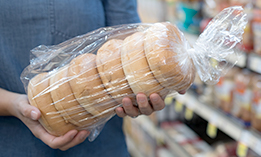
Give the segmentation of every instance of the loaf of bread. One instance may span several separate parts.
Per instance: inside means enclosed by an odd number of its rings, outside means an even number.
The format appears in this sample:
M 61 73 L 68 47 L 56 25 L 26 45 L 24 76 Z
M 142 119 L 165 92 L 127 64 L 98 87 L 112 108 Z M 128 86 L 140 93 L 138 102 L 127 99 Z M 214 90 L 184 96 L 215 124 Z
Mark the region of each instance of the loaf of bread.
M 145 30 L 134 32 L 124 39 L 111 39 L 106 42 L 97 49 L 97 55 L 90 53 L 84 53 L 85 49 L 80 49 L 81 53 L 75 57 L 67 64 L 49 73 L 37 74 L 30 82 L 28 88 L 29 99 L 31 104 L 38 107 L 42 113 L 41 122 L 46 129 L 52 134 L 57 135 L 61 135 L 72 129 L 91 129 L 100 124 L 104 123 L 115 114 L 115 109 L 120 106 L 124 97 L 130 97 L 134 105 L 136 103 L 135 95 L 141 92 L 149 97 L 153 93 L 157 93 L 164 99 L 169 92 L 186 90 L 192 83 L 195 77 L 195 69 L 191 60 L 189 57 L 185 58 L 186 54 L 185 50 L 178 52 L 183 43 L 180 32 L 175 26 L 168 23 L 159 23 L 152 26 Z M 65 129 L 59 130 L 60 126 Z

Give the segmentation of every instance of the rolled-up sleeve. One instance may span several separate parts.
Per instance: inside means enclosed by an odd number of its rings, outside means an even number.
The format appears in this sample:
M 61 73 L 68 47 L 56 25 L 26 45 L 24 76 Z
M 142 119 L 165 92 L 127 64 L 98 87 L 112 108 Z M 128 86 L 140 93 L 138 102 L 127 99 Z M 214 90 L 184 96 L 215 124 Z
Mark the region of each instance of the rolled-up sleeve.
M 140 22 L 140 19 L 137 12 L 137 1 L 135 0 L 104 0 L 103 2 L 106 20 L 106 25 L 109 26 L 117 25 L 122 24 L 132 23 L 136 23 Z

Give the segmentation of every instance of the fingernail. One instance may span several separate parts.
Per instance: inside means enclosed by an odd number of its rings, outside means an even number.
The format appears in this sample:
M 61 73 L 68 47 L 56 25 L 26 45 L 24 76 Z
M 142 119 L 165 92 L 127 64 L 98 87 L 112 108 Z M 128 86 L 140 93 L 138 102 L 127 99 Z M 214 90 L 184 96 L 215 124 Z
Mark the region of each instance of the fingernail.
M 151 96 L 151 100 L 155 102 L 159 100 L 159 96 L 155 95 L 153 96 Z
M 88 134 L 88 133 L 84 134 L 83 133 L 80 137 L 82 141 L 83 140 L 87 138 Z
M 33 120 L 37 120 L 37 118 L 38 116 L 36 111 L 31 111 L 31 117 Z
M 75 134 L 70 135 L 71 140 L 72 139 L 76 136 L 77 132 L 73 133 Z
M 143 96 L 138 96 L 138 102 L 144 103 L 145 101 L 146 103 L 146 98 Z
M 123 101 L 124 106 L 131 106 L 132 105 L 129 101 L 125 101 L 124 103 Z

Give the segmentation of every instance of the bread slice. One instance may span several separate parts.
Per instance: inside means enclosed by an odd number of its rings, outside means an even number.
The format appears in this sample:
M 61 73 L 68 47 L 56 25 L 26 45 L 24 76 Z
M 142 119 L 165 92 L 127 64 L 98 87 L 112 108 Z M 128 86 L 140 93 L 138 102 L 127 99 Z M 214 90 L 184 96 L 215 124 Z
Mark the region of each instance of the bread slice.
M 31 79 L 28 85 L 28 98 L 31 105 L 36 107 L 40 110 L 41 114 L 39 121 L 44 128 L 51 134 L 55 136 L 58 136 L 63 135 L 69 131 L 77 128 L 78 127 L 74 125 L 69 123 L 66 123 L 63 118 L 54 106 L 51 96 L 49 88 L 49 80 L 48 73 L 42 73 L 35 76 L 35 77 Z
M 115 100 L 113 100 L 109 94 L 108 94 L 103 85 L 97 70 L 96 65 L 96 55 L 87 53 L 79 56 L 73 59 L 70 63 L 69 71 L 68 72 L 70 79 L 69 83 L 76 98 L 79 103 L 89 112 L 99 118 L 106 117 L 113 114 L 114 110 L 117 106 L 118 105 Z
M 170 23 L 158 23 L 155 24 L 145 31 L 145 35 L 144 46 L 146 57 L 150 68 L 153 74 L 163 87 L 173 90 L 180 91 L 185 90 L 190 87 L 193 82 L 195 78 L 195 69 L 192 61 L 181 37 L 181 33 L 179 32 L 178 28 Z
M 121 49 L 121 56 L 123 68 L 125 75 L 132 90 L 136 95 L 140 92 L 144 92 L 143 93 L 148 96 L 153 93 L 158 93 L 163 97 L 165 97 L 168 92 L 166 89 L 164 89 L 154 77 L 151 71 L 145 55 L 144 48 L 144 33 L 142 32 L 137 32 L 130 36 L 125 39 Z
M 123 40 L 113 39 L 108 41 L 98 50 L 96 60 L 97 68 L 104 86 L 108 92 L 118 103 L 122 103 L 122 98 L 126 96 L 130 97 L 132 100 L 134 104 L 135 101 L 135 96 L 131 89 L 125 76 L 124 72 L 122 68 L 121 57 L 121 47 L 123 43 Z
M 52 75 L 51 74 L 50 82 L 50 86 L 51 96 L 53 100 L 55 108 L 61 113 L 62 117 L 63 116 L 67 123 L 69 122 L 80 127 L 86 127 L 90 126 L 95 122 L 95 118 L 80 105 L 76 99 L 69 83 L 70 78 L 68 75 L 68 65 L 66 65 L 58 70 L 57 72 Z

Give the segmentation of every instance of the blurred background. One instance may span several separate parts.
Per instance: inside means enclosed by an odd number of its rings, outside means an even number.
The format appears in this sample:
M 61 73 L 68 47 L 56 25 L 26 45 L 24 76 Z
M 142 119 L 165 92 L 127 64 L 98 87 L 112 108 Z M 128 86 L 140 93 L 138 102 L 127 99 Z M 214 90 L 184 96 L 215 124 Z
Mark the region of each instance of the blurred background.
M 162 111 L 156 112 L 149 116 L 140 116 L 134 119 L 127 117 L 124 120 L 124 127 L 129 151 L 133 157 L 239 157 L 257 157 L 261 156 L 261 58 L 261 0 L 137 0 L 138 4 L 138 11 L 141 18 L 142 22 L 149 23 L 168 21 L 177 25 L 192 45 L 211 19 L 226 7 L 238 5 L 243 6 L 248 16 L 248 24 L 245 30 L 242 43 L 236 49 L 237 53 L 240 57 L 235 66 L 231 69 L 227 75 L 221 78 L 218 84 L 212 86 L 204 84 L 197 76 L 194 83 L 187 93 L 183 96 L 179 95 L 175 97 L 169 96 L 165 99 L 166 106 Z M 235 62 L 232 57 L 230 62 Z

